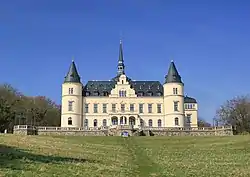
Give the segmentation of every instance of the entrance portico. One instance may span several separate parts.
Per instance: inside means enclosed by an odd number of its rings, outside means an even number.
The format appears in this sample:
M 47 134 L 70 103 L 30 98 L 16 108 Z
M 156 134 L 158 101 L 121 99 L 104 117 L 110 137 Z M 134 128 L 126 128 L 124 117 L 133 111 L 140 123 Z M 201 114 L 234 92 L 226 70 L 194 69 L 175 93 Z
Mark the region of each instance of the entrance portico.
M 109 115 L 109 119 L 110 125 L 108 126 L 114 127 L 118 125 L 130 125 L 136 128 L 140 125 L 140 120 L 137 114 L 123 114 L 125 113 L 121 114 L 119 114 L 115 113 L 117 114 L 111 114 Z

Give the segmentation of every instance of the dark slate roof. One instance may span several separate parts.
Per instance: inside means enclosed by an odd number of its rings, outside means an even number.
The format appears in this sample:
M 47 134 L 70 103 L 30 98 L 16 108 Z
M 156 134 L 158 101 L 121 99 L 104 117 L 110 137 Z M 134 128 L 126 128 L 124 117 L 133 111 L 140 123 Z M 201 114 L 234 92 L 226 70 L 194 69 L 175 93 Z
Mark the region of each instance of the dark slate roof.
M 75 63 L 74 62 L 73 60 L 70 66 L 69 70 L 65 78 L 64 83 L 70 82 L 73 83 L 81 83 L 79 74 L 78 74 Z
M 131 84 L 131 88 L 134 88 L 137 95 L 142 96 L 162 96 L 163 94 L 163 87 L 159 81 L 135 81 L 129 80 L 130 84 Z M 111 91 L 115 86 L 116 82 L 115 80 L 117 79 L 114 79 L 110 81 L 88 81 L 84 88 L 83 89 L 83 95 L 86 96 L 108 96 L 111 92 Z
M 191 97 L 185 96 L 184 99 L 184 103 L 197 103 L 196 99 L 195 99 Z
M 165 77 L 165 83 L 182 83 L 181 76 L 179 74 L 173 61 L 171 61 L 169 68 L 168 73 Z

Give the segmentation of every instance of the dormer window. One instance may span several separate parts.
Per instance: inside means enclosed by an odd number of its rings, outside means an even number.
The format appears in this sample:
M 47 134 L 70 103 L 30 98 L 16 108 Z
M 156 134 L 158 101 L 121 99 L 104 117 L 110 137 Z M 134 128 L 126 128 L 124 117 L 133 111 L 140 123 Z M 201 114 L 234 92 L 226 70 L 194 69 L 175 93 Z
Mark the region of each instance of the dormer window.
M 124 84 L 124 80 L 122 80 L 122 84 Z
M 139 88 L 142 89 L 142 88 L 141 84 Z

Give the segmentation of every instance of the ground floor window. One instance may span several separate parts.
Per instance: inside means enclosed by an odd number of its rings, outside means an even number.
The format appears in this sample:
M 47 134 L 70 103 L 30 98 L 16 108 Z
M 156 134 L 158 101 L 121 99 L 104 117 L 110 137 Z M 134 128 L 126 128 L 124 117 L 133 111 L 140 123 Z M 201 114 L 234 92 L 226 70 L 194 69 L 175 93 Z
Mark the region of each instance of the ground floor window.
M 162 126 L 162 122 L 160 118 L 158 121 L 158 127 L 161 127 Z
M 179 124 L 179 120 L 176 116 L 175 121 L 175 126 L 178 126 Z
M 94 123 L 93 121 L 94 124 L 94 127 L 97 127 L 97 119 L 94 119 Z
M 70 116 L 68 119 L 68 125 L 72 125 L 72 118 Z
M 107 120 L 105 119 L 103 119 L 103 126 L 107 126 Z
M 118 125 L 118 118 L 116 117 L 112 117 L 111 122 L 112 120 L 112 125 Z
M 153 125 L 152 119 L 149 119 L 148 123 L 149 127 L 152 127 Z
M 84 127 L 88 127 L 88 119 L 85 119 L 84 122 Z

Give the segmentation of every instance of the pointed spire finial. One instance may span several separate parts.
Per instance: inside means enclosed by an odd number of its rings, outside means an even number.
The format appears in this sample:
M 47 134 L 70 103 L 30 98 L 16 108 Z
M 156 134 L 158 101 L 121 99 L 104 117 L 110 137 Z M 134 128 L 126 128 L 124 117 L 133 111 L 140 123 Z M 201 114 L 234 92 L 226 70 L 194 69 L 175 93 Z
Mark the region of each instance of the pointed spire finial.
M 72 56 L 72 62 L 74 62 L 74 56 Z
M 118 75 L 125 74 L 125 68 L 123 56 L 123 52 L 122 41 L 120 38 L 119 56 L 118 65 Z

